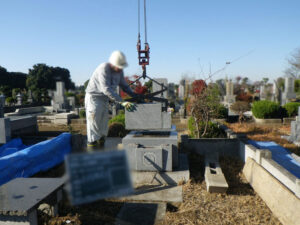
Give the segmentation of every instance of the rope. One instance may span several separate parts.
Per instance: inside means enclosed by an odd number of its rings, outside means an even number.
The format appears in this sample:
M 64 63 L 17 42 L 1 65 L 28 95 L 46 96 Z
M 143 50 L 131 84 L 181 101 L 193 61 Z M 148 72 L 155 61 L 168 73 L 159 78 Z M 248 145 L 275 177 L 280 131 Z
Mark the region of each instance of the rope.
M 146 0 L 144 0 L 144 19 L 145 33 L 145 43 L 147 43 L 147 26 L 146 21 L 147 23 L 146 18 Z
M 140 37 L 140 0 L 136 0 L 138 1 L 138 34 Z

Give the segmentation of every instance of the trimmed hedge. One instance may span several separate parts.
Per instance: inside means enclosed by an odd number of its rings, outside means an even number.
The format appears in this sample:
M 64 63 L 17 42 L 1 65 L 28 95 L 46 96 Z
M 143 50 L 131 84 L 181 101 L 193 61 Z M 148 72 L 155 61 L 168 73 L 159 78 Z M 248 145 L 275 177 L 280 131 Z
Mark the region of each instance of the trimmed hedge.
M 287 113 L 289 117 L 297 116 L 298 114 L 298 108 L 300 107 L 300 103 L 296 102 L 290 102 L 286 104 L 282 107 L 285 108 Z
M 280 118 L 284 117 L 286 113 L 284 108 L 283 108 L 277 103 L 271 101 L 265 100 L 261 100 L 263 101 L 257 101 L 253 103 L 252 108 L 252 112 L 255 117 L 261 119 L 276 118 Z

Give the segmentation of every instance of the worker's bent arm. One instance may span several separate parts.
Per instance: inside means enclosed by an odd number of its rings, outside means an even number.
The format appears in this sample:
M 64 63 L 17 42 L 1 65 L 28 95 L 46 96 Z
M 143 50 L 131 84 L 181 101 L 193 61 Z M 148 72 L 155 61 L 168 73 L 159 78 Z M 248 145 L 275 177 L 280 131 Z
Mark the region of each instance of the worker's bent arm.
M 113 101 L 118 102 L 122 102 L 122 98 L 111 88 L 111 86 L 110 82 L 109 82 L 111 78 L 109 74 L 104 70 L 100 72 L 103 74 L 100 74 L 99 79 L 99 83 L 101 87 L 101 89 L 104 95 L 105 95 L 110 99 Z
M 135 94 L 127 83 L 125 79 L 123 73 L 122 76 L 121 76 L 119 85 L 125 93 L 126 93 L 132 97 L 135 97 L 136 96 L 136 92 Z

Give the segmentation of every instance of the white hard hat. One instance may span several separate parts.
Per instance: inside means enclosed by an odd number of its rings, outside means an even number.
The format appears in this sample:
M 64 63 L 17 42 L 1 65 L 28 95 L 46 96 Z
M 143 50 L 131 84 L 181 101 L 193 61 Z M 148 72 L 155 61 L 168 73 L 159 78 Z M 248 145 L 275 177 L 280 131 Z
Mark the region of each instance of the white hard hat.
M 109 59 L 109 63 L 116 67 L 120 69 L 122 69 L 128 66 L 126 58 L 124 54 L 120 51 L 113 51 Z

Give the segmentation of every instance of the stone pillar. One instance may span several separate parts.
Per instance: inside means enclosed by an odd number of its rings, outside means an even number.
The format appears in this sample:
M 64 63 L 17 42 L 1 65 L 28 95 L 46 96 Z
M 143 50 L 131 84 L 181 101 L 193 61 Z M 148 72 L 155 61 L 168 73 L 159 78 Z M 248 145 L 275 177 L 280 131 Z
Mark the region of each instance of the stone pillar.
M 30 89 L 28 92 L 28 100 L 27 98 L 28 103 L 32 103 L 33 101 L 32 97 L 32 93 Z
M 16 97 L 17 99 L 17 105 L 22 105 L 22 99 L 23 97 L 21 93 L 18 93 Z
M 224 97 L 224 101 L 225 105 L 229 106 L 233 103 L 235 102 L 234 88 L 233 83 L 231 79 L 227 80 L 226 81 L 226 95 Z
M 283 93 L 282 94 L 282 99 L 281 97 L 282 101 L 281 104 L 283 105 L 289 102 L 290 102 L 291 99 L 295 99 L 296 97 L 296 95 L 294 91 L 294 81 L 295 81 L 294 77 L 290 76 L 286 76 L 285 79 L 285 88 Z
M 266 100 L 266 90 L 265 85 L 261 85 L 260 88 L 260 100 Z
M 65 86 L 64 82 L 60 81 L 57 81 L 56 84 L 56 90 L 54 94 L 53 103 L 53 110 L 56 111 L 66 110 L 68 108 L 68 104 L 66 100 L 65 91 Z
M 179 99 L 184 99 L 184 94 L 185 90 L 184 85 L 180 84 L 178 88 L 178 95 Z

